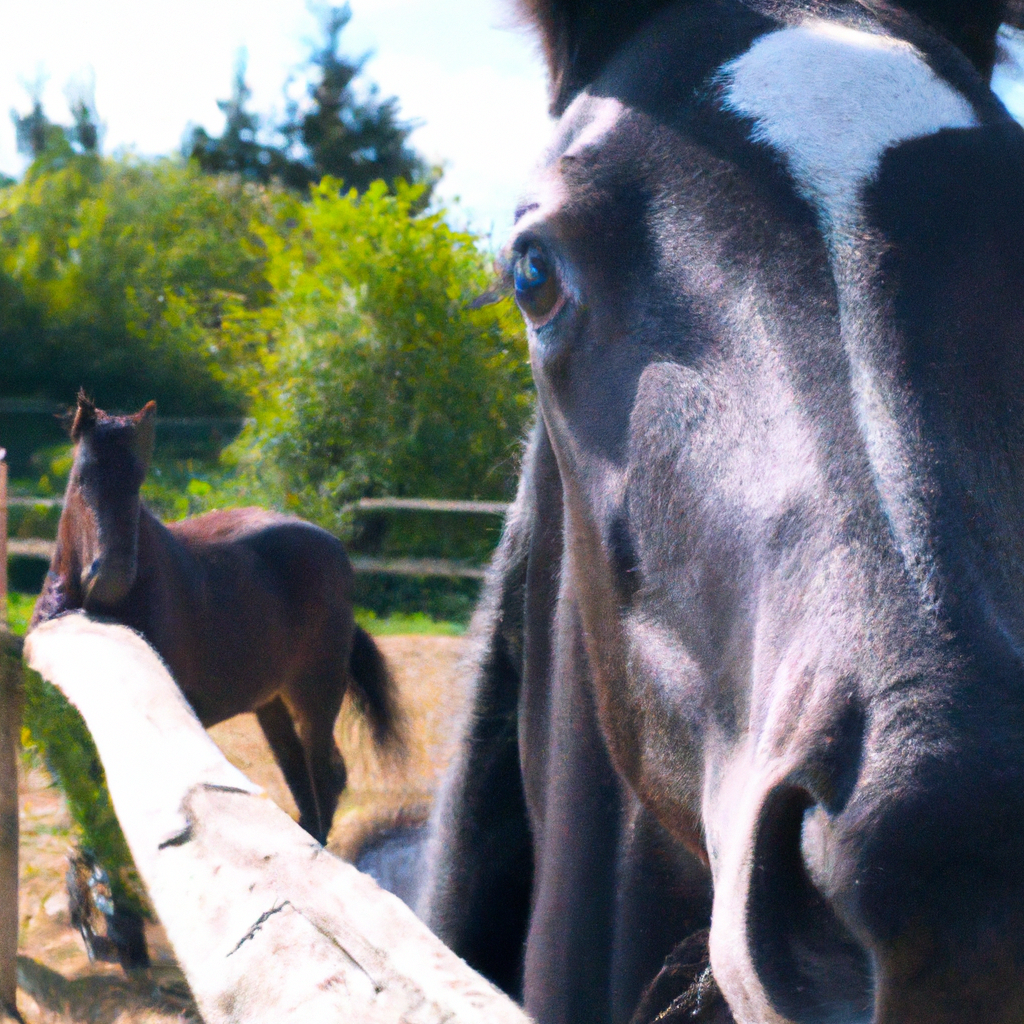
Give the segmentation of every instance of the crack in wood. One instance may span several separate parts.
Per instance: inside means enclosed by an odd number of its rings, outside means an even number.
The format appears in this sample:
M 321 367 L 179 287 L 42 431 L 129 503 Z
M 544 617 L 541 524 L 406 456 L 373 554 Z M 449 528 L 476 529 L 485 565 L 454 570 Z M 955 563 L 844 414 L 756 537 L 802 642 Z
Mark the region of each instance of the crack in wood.
M 261 915 L 244 936 L 240 939 L 236 945 L 226 956 L 230 956 L 237 952 L 245 942 L 253 938 L 263 926 L 265 922 L 291 904 L 289 900 L 285 900 L 281 903 L 276 905 Z
M 181 846 L 191 841 L 194 837 L 194 829 L 192 821 L 188 821 L 186 825 L 180 832 L 176 833 L 165 839 L 158 844 L 158 849 L 162 850 L 171 847 Z

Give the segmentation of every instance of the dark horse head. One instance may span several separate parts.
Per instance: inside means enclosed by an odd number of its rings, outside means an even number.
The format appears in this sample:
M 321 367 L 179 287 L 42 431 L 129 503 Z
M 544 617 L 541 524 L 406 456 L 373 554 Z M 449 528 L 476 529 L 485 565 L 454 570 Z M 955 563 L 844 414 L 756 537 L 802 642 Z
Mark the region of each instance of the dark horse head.
M 141 486 L 148 469 L 153 452 L 156 404 L 150 402 L 134 415 L 112 416 L 95 407 L 82 391 L 79 395 L 71 426 L 71 437 L 75 444 L 74 457 L 65 498 L 65 511 L 59 523 L 56 558 L 50 572 L 59 574 L 70 593 L 63 596 L 68 606 L 98 612 L 115 607 L 126 597 L 135 582 L 138 566 L 138 546 Z
M 529 5 L 551 64 L 558 132 L 521 203 L 508 254 L 509 275 L 528 325 L 540 417 L 499 579 L 490 671 L 515 678 L 516 742 L 531 840 L 521 976 L 527 1007 L 541 1022 L 629 1019 L 637 940 L 677 908 L 671 872 L 650 862 L 635 882 L 622 823 L 630 799 L 709 867 L 711 967 L 735 1019 L 744 1023 L 1021 1024 L 1024 1008 L 1024 135 L 987 86 L 1000 12 L 996 4 L 702 0 L 624 4 L 539 0 Z M 436 869 L 427 907 L 442 933 L 488 953 L 450 898 L 472 871 L 450 860 Z M 469 750 L 442 815 L 441 835 L 459 843 L 473 805 Z M 643 927 L 625 928 L 644 889 Z

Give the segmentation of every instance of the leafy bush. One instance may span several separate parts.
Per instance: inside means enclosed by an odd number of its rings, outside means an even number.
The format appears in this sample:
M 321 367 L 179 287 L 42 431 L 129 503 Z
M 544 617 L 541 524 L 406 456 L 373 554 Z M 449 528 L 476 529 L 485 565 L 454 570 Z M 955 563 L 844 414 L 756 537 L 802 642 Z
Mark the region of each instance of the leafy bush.
M 0 191 L 0 358 L 5 368 L 2 390 L 7 395 L 38 395 L 67 403 L 82 384 L 108 406 L 130 407 L 156 397 L 163 412 L 235 412 L 242 408 L 243 396 L 230 385 L 208 347 L 208 332 L 218 327 L 225 302 L 248 309 L 269 300 L 269 286 L 263 273 L 266 256 L 250 225 L 261 209 L 262 191 L 229 178 L 210 178 L 194 167 L 170 160 L 142 161 L 75 154 L 68 150 L 49 151 L 32 165 L 22 181 Z
M 65 795 L 69 811 L 79 833 L 81 845 L 107 872 L 115 902 L 119 909 L 150 915 L 145 892 L 114 811 L 100 760 L 91 736 L 79 713 L 58 690 L 31 670 L 24 669 L 24 713 L 23 744 L 39 753 Z
M 521 321 L 508 297 L 485 305 L 477 301 L 494 285 L 490 270 L 472 235 L 451 230 L 441 213 L 415 214 L 420 189 L 399 184 L 395 194 L 378 182 L 361 195 L 340 192 L 340 182 L 325 178 L 305 204 L 285 195 L 274 196 L 271 219 L 255 228 L 268 252 L 266 273 L 274 291 L 274 303 L 259 309 L 238 305 L 225 315 L 218 340 L 225 373 L 251 396 L 253 421 L 228 453 L 237 472 L 236 492 L 296 511 L 342 533 L 346 525 L 341 507 L 355 498 L 372 495 L 501 498 L 513 492 L 517 444 L 532 410 L 532 389 Z
M 148 900 L 116 817 L 96 748 L 81 716 L 59 691 L 33 671 L 13 661 L 7 666 L 23 673 L 23 722 L 22 741 L 25 747 L 41 757 L 63 792 L 82 847 L 96 858 L 108 874 L 113 894 L 119 908 L 149 915 Z M 7 610 L 9 626 L 17 635 L 25 634 L 35 599 L 26 594 L 8 594 Z

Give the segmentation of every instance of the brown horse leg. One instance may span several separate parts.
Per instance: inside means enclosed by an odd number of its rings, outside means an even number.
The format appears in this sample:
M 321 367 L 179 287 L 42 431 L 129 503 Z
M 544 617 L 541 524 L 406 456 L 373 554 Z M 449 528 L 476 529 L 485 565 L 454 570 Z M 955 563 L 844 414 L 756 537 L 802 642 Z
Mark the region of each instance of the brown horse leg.
M 339 658 L 335 644 L 329 656 L 315 662 L 300 676 L 293 680 L 283 695 L 303 749 L 318 812 L 319 828 L 318 839 L 325 844 L 339 797 L 346 784 L 346 768 L 334 741 L 334 728 L 348 684 L 347 661 Z
M 256 716 L 300 812 L 299 825 L 322 843 L 319 811 L 305 752 L 285 703 L 280 697 L 276 697 L 271 702 L 256 710 Z
M 295 722 L 297 731 L 307 758 L 306 762 L 318 808 L 321 832 L 317 837 L 321 843 L 326 843 L 339 797 L 347 783 L 347 774 L 344 762 L 334 740 L 333 729 L 339 707 L 316 707 L 314 715 L 305 707 L 295 708 Z

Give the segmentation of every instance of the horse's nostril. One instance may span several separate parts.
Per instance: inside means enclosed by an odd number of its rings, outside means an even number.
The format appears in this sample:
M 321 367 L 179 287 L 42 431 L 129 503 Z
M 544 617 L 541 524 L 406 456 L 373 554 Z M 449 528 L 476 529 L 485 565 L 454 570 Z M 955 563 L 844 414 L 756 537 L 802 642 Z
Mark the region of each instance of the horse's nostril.
M 763 806 L 754 845 L 754 856 L 747 910 L 747 930 L 752 962 L 770 1002 L 781 1015 L 797 1024 L 856 1024 L 872 1020 L 874 990 L 870 957 L 840 920 L 821 892 L 815 887 L 804 861 L 801 841 L 805 814 L 815 803 L 805 789 L 785 784 L 770 792 Z

